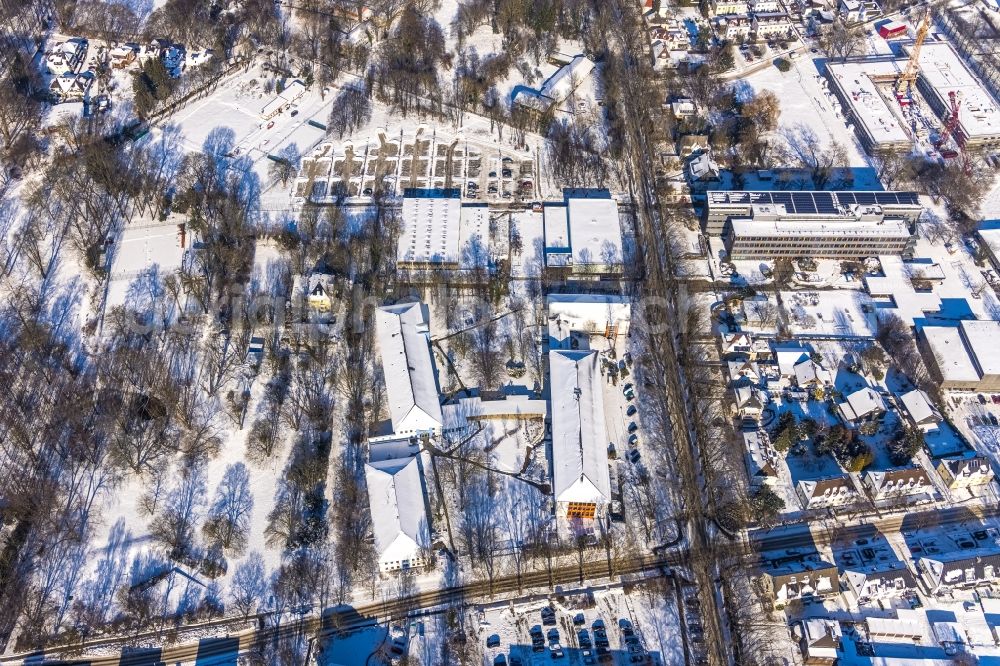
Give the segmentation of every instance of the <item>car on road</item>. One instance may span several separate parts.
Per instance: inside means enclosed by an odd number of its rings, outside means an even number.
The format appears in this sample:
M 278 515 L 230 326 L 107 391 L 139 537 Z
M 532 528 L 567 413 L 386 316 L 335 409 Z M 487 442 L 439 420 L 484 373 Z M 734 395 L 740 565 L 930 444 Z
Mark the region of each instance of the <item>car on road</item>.
M 297 109 L 295 109 L 291 111 L 290 116 L 293 117 L 297 116 L 299 112 L 299 110 Z
M 364 188 L 363 192 L 361 193 L 365 196 L 371 196 L 373 192 L 373 189 L 369 187 L 370 188 Z
M 1000 422 L 994 414 L 990 413 L 988 416 L 989 421 L 992 426 L 1000 426 Z
M 637 413 L 637 407 L 633 404 L 627 408 L 626 413 L 627 416 L 632 416 Z

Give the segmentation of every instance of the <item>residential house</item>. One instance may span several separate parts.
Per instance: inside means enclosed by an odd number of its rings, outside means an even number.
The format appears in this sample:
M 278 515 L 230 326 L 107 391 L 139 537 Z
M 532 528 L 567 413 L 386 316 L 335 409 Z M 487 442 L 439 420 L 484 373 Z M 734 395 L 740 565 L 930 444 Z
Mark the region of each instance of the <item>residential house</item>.
M 918 562 L 918 571 L 927 588 L 934 593 L 944 592 L 954 588 L 971 588 L 994 583 L 1000 575 L 1000 553 L 992 552 L 970 554 L 966 551 L 954 551 L 933 557 L 923 557 Z
M 680 137 L 678 143 L 678 157 L 685 158 L 696 153 L 709 150 L 709 138 L 707 135 L 687 134 Z
M 56 44 L 45 56 L 45 62 L 48 73 L 57 76 L 78 72 L 84 61 L 88 50 L 88 40 L 81 38 L 74 38 Z
M 658 18 L 662 19 L 668 17 L 671 5 L 667 0 L 644 0 L 642 5 L 643 11 L 643 15 L 649 18 Z
M 839 594 L 838 568 L 834 565 L 818 559 L 797 559 L 791 562 L 787 562 L 764 571 L 762 576 L 764 584 L 768 588 L 776 608 L 782 608 L 789 602 L 795 600 L 806 600 Z
M 814 480 L 800 480 L 795 488 L 804 509 L 827 508 L 843 505 L 859 499 L 857 492 L 849 476 L 843 475 Z
M 131 47 L 126 45 L 122 45 L 111 49 L 109 53 L 110 66 L 114 69 L 126 69 L 136 61 L 137 55 L 137 51 Z
M 934 487 L 926 471 L 919 467 L 867 472 L 865 476 L 865 485 L 873 499 L 879 500 L 889 498 L 933 493 Z
M 744 383 L 746 379 L 753 384 L 760 384 L 763 378 L 763 376 L 757 363 L 747 358 L 727 361 L 728 371 L 731 382 L 734 386 Z
M 897 562 L 887 565 L 878 565 L 874 567 L 863 569 L 848 568 L 843 574 L 842 581 L 847 589 L 853 592 L 859 603 L 867 603 L 900 597 L 916 588 L 916 581 L 905 562 Z
M 755 14 L 760 13 L 770 14 L 775 13 L 780 13 L 782 9 L 780 2 L 777 0 L 750 0 L 750 11 Z
M 841 647 L 842 633 L 839 622 L 831 619 L 814 617 L 802 620 L 800 624 L 801 630 L 801 636 L 799 644 L 805 666 L 831 666 L 838 661 L 838 651 Z
M 877 419 L 886 412 L 885 402 L 879 394 L 870 387 L 866 387 L 846 395 L 846 401 L 841 403 L 838 408 L 840 415 L 848 425 L 854 426 Z
M 750 333 L 742 332 L 722 334 L 722 355 L 725 357 L 731 355 L 745 355 L 750 356 L 753 342 L 753 338 Z
M 674 117 L 680 119 L 695 116 L 697 112 L 697 106 L 695 102 L 688 98 L 680 98 L 670 102 L 670 108 Z
M 334 276 L 323 272 L 314 271 L 304 280 L 296 276 L 293 287 L 293 296 L 297 298 L 304 297 L 309 310 L 320 313 L 329 313 L 332 309 L 335 296 Z
M 952 490 L 981 486 L 990 483 L 994 477 L 993 469 L 986 458 L 978 455 L 966 457 L 938 460 L 937 471 L 943 482 Z
M 763 411 L 766 400 L 765 396 L 759 388 L 748 383 L 736 387 L 734 391 L 736 399 L 736 406 L 737 412 L 740 418 L 747 419 L 759 420 Z
M 431 540 L 418 457 L 406 458 L 367 463 L 364 468 L 371 510 L 372 525 L 380 571 L 387 572 L 427 565 Z
M 739 41 L 747 38 L 754 29 L 754 21 L 749 15 L 743 14 L 734 14 L 715 18 L 716 32 L 720 39 L 731 41 Z
M 795 384 L 800 388 L 810 390 L 824 387 L 832 384 L 832 374 L 821 363 L 817 362 L 810 357 L 795 364 L 793 368 Z
M 711 4 L 710 11 L 710 15 L 716 17 L 734 15 L 745 15 L 749 13 L 749 7 L 746 0 L 716 0 Z
M 720 182 L 720 170 L 718 165 L 711 157 L 710 152 L 706 151 L 690 159 L 687 165 L 689 180 L 693 186 L 699 184 L 716 182 Z
M 753 19 L 753 32 L 761 39 L 766 39 L 774 37 L 787 37 L 792 33 L 793 29 L 792 23 L 787 13 L 781 12 L 774 13 L 755 13 Z
M 766 431 L 762 429 L 743 430 L 742 434 L 745 446 L 745 460 L 751 486 L 758 486 L 762 484 L 772 485 L 778 481 L 778 475 L 779 455 L 773 446 Z
M 844 18 L 847 23 L 856 23 L 865 21 L 867 8 L 862 0 L 839 0 L 838 11 Z
M 84 101 L 90 89 L 93 78 L 91 74 L 67 74 L 57 76 L 52 79 L 49 86 L 50 98 L 57 104 Z
M 774 348 L 774 359 L 778 366 L 778 371 L 781 378 L 789 380 L 795 378 L 795 366 L 800 363 L 811 359 L 811 350 L 806 347 L 794 345 L 778 346 Z
M 899 400 L 905 420 L 911 427 L 925 433 L 936 432 L 943 418 L 924 391 L 916 389 L 900 395 Z

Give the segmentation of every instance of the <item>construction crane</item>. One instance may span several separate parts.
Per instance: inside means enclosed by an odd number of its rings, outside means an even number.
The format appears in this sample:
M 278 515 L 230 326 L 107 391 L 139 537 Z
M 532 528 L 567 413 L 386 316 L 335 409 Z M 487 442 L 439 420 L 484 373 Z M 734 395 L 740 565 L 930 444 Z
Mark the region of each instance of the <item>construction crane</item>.
M 961 165 L 964 172 L 970 174 L 972 165 L 966 150 L 965 136 L 959 125 L 959 110 L 960 104 L 956 91 L 949 91 L 948 95 L 949 101 L 949 113 L 944 122 L 943 128 L 934 144 L 935 147 L 944 158 L 951 159 L 961 155 Z M 940 150 L 948 142 L 949 138 L 954 139 L 958 151 L 946 150 Z
M 914 44 L 905 69 L 896 80 L 895 92 L 897 99 L 902 103 L 904 99 L 909 99 L 911 86 L 915 82 L 919 72 L 919 57 L 922 45 L 929 31 L 931 24 L 931 10 L 928 8 L 917 31 Z

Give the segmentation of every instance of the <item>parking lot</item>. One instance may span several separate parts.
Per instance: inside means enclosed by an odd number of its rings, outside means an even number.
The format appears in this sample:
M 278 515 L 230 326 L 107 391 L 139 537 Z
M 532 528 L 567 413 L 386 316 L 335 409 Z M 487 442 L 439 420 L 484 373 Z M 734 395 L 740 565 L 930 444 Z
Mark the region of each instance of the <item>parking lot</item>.
M 484 647 L 484 664 L 496 666 L 525 666 L 541 664 L 662 664 L 658 652 L 650 653 L 642 635 L 642 628 L 635 623 L 632 618 L 605 612 L 597 608 L 578 610 L 565 607 L 557 603 L 541 603 L 513 614 L 507 609 L 499 613 L 487 615 L 488 621 L 482 632 Z
M 519 198 L 533 199 L 542 196 L 535 179 L 535 160 L 533 152 L 466 139 L 447 131 L 421 127 L 413 135 L 403 132 L 391 133 L 381 130 L 371 137 L 323 142 L 303 159 L 303 166 L 295 186 L 295 196 L 319 201 L 340 196 L 367 196 L 380 186 L 397 194 L 408 188 L 459 188 L 466 199 L 481 199 L 501 201 Z

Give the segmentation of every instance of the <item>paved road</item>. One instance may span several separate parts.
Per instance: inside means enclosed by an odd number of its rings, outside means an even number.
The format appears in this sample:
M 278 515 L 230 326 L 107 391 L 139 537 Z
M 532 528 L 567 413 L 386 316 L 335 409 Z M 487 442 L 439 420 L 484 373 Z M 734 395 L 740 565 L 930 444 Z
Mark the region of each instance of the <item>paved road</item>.
M 802 526 L 769 531 L 756 531 L 751 533 L 750 539 L 756 552 L 786 549 L 802 549 L 812 547 L 829 545 L 832 540 L 849 540 L 881 534 L 894 534 L 904 530 L 918 529 L 924 526 L 950 525 L 970 520 L 976 521 L 1000 516 L 1000 506 L 971 506 L 936 509 L 895 515 L 858 524 L 841 526 L 832 530 L 822 525 L 822 521 L 813 521 L 812 525 L 803 523 Z
M 514 575 L 494 579 L 492 595 L 487 582 L 478 582 L 419 593 L 400 599 L 375 602 L 351 607 L 343 606 L 328 610 L 322 617 L 315 613 L 263 630 L 249 629 L 218 637 L 166 648 L 146 650 L 131 656 L 114 656 L 86 658 L 46 658 L 42 655 L 24 654 L 0 658 L 0 663 L 39 666 L 75 665 L 80 666 L 153 666 L 162 663 L 172 665 L 179 662 L 215 663 L 210 660 L 248 651 L 255 642 L 298 634 L 321 637 L 343 630 L 406 617 L 410 613 L 447 604 L 470 603 L 487 599 L 492 596 L 517 594 L 522 590 L 553 587 L 558 585 L 571 587 L 581 582 L 581 571 L 577 564 L 553 569 L 551 574 L 546 570 L 527 572 L 519 579 Z M 656 573 L 683 562 L 683 554 L 677 551 L 669 551 L 658 557 L 638 557 L 622 562 L 611 562 L 611 571 L 615 576 Z M 607 558 L 595 556 L 583 565 L 582 580 L 586 581 L 607 577 L 610 571 Z M 87 641 L 87 650 L 105 649 L 126 643 L 120 638 Z M 134 644 L 141 638 L 151 641 L 157 637 L 158 632 L 144 632 L 127 640 Z M 225 622 L 219 621 L 214 626 L 222 626 Z

